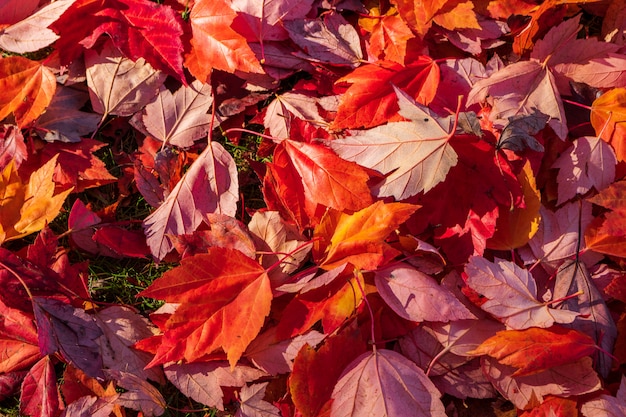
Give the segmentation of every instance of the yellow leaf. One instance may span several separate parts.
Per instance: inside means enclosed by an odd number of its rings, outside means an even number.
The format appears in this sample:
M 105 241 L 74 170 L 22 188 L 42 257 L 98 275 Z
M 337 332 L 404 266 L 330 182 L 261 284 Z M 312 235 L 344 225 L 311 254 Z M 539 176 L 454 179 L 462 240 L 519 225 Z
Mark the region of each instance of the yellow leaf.
M 54 195 L 55 188 L 55 184 L 52 179 L 57 160 L 57 155 L 36 171 L 31 174 L 29 182 L 25 187 L 25 200 L 20 212 L 20 220 L 15 224 L 14 229 L 19 233 L 15 238 L 19 238 L 40 230 L 49 222 L 53 220 L 59 213 L 66 198 L 73 188 Z
M 524 195 L 525 207 L 522 208 L 518 207 L 511 211 L 504 210 L 500 210 L 500 214 L 497 220 L 495 233 L 487 242 L 487 247 L 491 249 L 502 250 L 510 250 L 518 248 L 526 244 L 535 234 L 539 228 L 540 216 L 539 211 L 541 204 L 541 198 L 536 186 L 535 179 L 528 161 L 518 176 Z
M 10 161 L 0 175 L 0 245 L 10 237 L 15 234 L 14 226 L 20 218 L 20 209 L 24 202 L 25 197 L 22 182 L 15 168 L 14 161 Z
M 329 270 L 344 263 L 349 262 L 359 269 L 371 270 L 376 268 L 385 260 L 397 255 L 397 252 L 384 242 L 391 232 L 404 222 L 417 210 L 419 206 L 403 203 L 384 203 L 379 201 L 353 214 L 347 214 L 331 209 L 324 217 L 314 232 L 314 238 L 320 238 L 314 242 L 313 256 L 322 268 Z

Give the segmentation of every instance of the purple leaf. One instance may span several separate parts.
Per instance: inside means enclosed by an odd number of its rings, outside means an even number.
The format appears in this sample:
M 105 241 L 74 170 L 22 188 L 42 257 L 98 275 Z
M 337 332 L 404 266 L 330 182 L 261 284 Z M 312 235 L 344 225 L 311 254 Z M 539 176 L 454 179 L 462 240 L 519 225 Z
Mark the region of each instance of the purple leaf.
M 38 329 L 39 345 L 42 354 L 46 355 L 60 352 L 64 359 L 90 376 L 96 378 L 104 378 L 102 358 L 97 340 L 103 334 L 95 322 L 93 316 L 87 314 L 84 310 L 77 308 L 58 300 L 41 297 L 33 297 L 33 306 Z

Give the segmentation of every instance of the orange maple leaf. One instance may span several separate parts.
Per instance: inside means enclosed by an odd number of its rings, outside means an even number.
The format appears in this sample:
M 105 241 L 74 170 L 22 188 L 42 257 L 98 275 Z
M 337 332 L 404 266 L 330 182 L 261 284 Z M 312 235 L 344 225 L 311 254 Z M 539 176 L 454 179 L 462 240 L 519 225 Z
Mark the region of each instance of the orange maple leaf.
M 384 241 L 391 232 L 408 219 L 420 206 L 403 203 L 393 203 L 385 204 L 380 200 L 364 209 L 352 214 L 347 214 L 331 210 L 326 214 L 314 232 L 314 238 L 319 238 L 315 243 L 313 249 L 313 256 L 317 264 L 322 268 L 330 270 L 344 263 L 349 262 L 359 269 L 375 269 L 385 261 L 393 258 L 399 253 Z
M 55 184 L 52 179 L 57 161 L 57 155 L 32 174 L 27 184 L 23 184 L 15 168 L 13 161 L 9 163 L 0 176 L 0 244 L 6 241 L 20 238 L 40 230 L 58 215 L 66 198 L 73 189 L 71 188 L 55 195 Z
M 260 63 L 244 37 L 235 31 L 232 26 L 237 14 L 225 0 L 200 0 L 195 2 L 190 14 L 190 20 L 192 29 L 191 52 L 187 55 L 185 64 L 193 75 L 201 81 L 205 82 L 213 69 L 234 73 L 238 71 L 252 73 L 264 73 Z
M 18 56 L 11 56 L 0 60 L 0 121 L 13 113 L 17 124 L 21 127 L 28 125 L 40 116 L 50 103 L 56 89 L 56 79 L 53 73 L 41 63 Z
M 626 88 L 615 88 L 605 93 L 595 100 L 592 104 L 590 119 L 597 135 L 599 136 L 613 147 L 618 161 L 626 161 Z
M 272 297 L 269 278 L 264 268 L 256 262 L 237 250 L 211 246 L 206 254 L 201 254 L 183 259 L 180 266 L 167 272 L 138 296 L 158 298 L 173 303 L 180 303 L 175 312 L 165 324 L 165 330 L 155 356 L 148 367 L 172 361 L 184 360 L 188 362 L 194 362 L 221 348 L 226 354 L 231 366 L 235 365 L 249 344 L 259 333 L 270 310 Z

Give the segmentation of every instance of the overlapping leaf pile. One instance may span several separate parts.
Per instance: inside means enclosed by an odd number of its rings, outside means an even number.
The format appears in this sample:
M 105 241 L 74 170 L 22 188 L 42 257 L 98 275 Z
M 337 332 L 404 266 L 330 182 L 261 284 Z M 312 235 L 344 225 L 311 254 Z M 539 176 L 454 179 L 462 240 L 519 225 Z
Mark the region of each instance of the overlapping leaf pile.
M 195 402 L 221 410 L 236 408 L 236 416 L 442 416 L 455 411 L 453 399 L 505 397 L 521 416 L 626 416 L 626 380 L 620 377 L 626 361 L 626 11 L 625 1 L 467 1 L 211 0 L 151 2 L 147 0 L 7 0 L 0 10 L 0 108 L 0 400 L 18 395 L 22 414 L 30 416 L 128 415 L 139 409 L 143 416 L 162 415 L 168 406 L 159 388 L 168 381 Z M 71 250 L 98 256 L 147 258 L 176 265 L 139 294 L 166 302 L 151 314 L 93 299 L 85 263 L 71 263 Z M 139 229 L 116 219 L 116 212 L 138 195 L 154 208 Z M 241 140 L 242 126 L 263 128 L 262 141 L 236 162 L 223 144 Z M 115 184 L 116 203 L 96 210 L 85 191 Z M 256 171 L 259 195 L 243 195 L 238 170 L 244 162 Z M 65 203 L 69 214 L 66 226 L 69 248 L 45 225 L 55 219 Z M 114 177 L 94 152 L 108 146 L 118 166 Z M 253 210 L 247 201 L 262 194 L 264 208 Z

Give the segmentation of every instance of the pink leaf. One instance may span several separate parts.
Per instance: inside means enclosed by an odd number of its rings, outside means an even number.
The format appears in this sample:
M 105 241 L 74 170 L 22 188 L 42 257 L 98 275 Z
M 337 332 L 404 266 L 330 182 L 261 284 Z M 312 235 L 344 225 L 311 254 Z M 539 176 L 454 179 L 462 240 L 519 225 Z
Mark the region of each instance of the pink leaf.
M 27 160 L 27 149 L 24 140 L 24 138 L 18 126 L 5 124 L 0 126 L 0 170 L 4 170 L 10 161 L 14 161 L 16 167 L 17 169 L 26 158 Z
M 580 314 L 576 312 L 551 308 L 547 304 L 537 300 L 537 285 L 531 273 L 511 262 L 496 258 L 494 263 L 477 256 L 472 256 L 465 268 L 468 286 L 488 299 L 481 308 L 504 322 L 509 328 L 519 330 L 534 327 L 548 328 L 555 323 L 571 323 Z
M 236 215 L 238 196 L 238 176 L 235 161 L 221 145 L 212 141 L 210 145 L 204 150 L 181 179 L 160 207 L 144 220 L 144 227 L 148 245 L 155 258 L 161 259 L 172 250 L 173 244 L 167 235 L 179 235 L 193 233 L 196 229 L 206 218 L 207 214 L 214 213 L 232 216 Z
M 282 415 L 278 408 L 268 402 L 263 400 L 267 386 L 270 382 L 266 382 L 261 384 L 255 384 L 251 386 L 244 386 L 240 392 L 240 407 L 234 417 L 279 417 Z
M 396 88 L 401 115 L 411 120 L 410 122 L 393 122 L 367 130 L 353 132 L 348 138 L 329 141 L 328 145 L 343 159 L 356 162 L 362 166 L 379 171 L 384 176 L 384 180 L 374 186 L 373 192 L 379 197 L 393 196 L 398 200 L 402 200 L 422 192 L 426 193 L 445 179 L 450 169 L 456 165 L 458 160 L 457 154 L 448 141 L 453 134 L 453 119 L 439 117 L 426 107 L 418 103 Z
M 68 405 L 68 407 L 63 412 L 62 417 L 109 417 L 114 409 L 114 402 L 119 398 L 119 394 L 101 398 L 94 396 L 84 396 Z
M 142 412 L 146 417 L 158 416 L 162 415 L 165 411 L 167 404 L 165 400 L 157 388 L 146 381 L 130 373 L 118 371 L 107 370 L 107 376 L 117 381 L 118 386 L 127 390 L 120 395 L 116 402 L 117 404 Z
M 598 416 L 609 417 L 621 417 L 626 415 L 626 376 L 622 375 L 621 384 L 619 389 L 615 397 L 606 395 L 602 395 L 592 400 L 588 401 L 582 405 L 581 410 L 584 417 L 594 417 Z
M 291 123 L 294 117 L 311 122 L 324 122 L 317 106 L 318 99 L 309 95 L 296 92 L 289 91 L 279 95 L 266 107 L 263 123 L 269 131 L 271 135 L 279 139 L 285 139 L 290 137 Z
M 573 363 L 557 366 L 536 374 L 514 378 L 511 376 L 517 368 L 500 364 L 496 360 L 486 357 L 482 357 L 482 369 L 497 390 L 517 407 L 523 409 L 534 407 L 541 403 L 546 395 L 569 396 L 585 394 L 598 390 L 601 386 L 600 380 L 592 367 L 592 361 L 591 357 L 585 357 Z
M 20 54 L 37 51 L 50 45 L 59 37 L 55 32 L 47 28 L 51 23 L 55 21 L 73 4 L 74 0 L 65 0 L 52 2 L 30 15 L 26 14 L 23 19 L 0 31 L 0 48 L 9 51 Z M 15 10 L 21 9 L 25 13 L 24 2 L 19 0 L 20 7 Z M 0 5 L 0 16 L 7 16 Z M 34 2 L 35 7 L 37 4 L 37 0 L 28 0 L 28 2 Z M 1 18 L 0 20 L 0 26 L 4 23 Z M 3 2 L 6 4 L 12 2 Z
M 153 357 L 148 353 L 133 349 L 132 345 L 140 340 L 153 336 L 153 329 L 147 320 L 129 308 L 121 306 L 112 306 L 99 311 L 94 317 L 96 323 L 103 333 L 97 340 L 102 352 L 102 358 L 104 367 L 114 370 L 129 372 L 142 379 L 150 379 L 157 382 L 163 382 L 163 376 L 158 368 L 144 369 Z
M 240 14 L 238 18 L 245 20 L 249 27 L 250 35 L 253 35 L 255 41 L 285 41 L 289 37 L 282 25 L 286 21 L 305 18 L 311 9 L 313 2 L 312 0 L 285 0 L 281 1 L 263 0 L 259 1 L 237 0 L 231 1 L 231 7 Z
M 249 346 L 245 355 L 254 365 L 272 375 L 282 374 L 291 372 L 293 368 L 293 363 L 300 349 L 305 345 L 316 347 L 326 336 L 314 330 L 287 340 L 277 340 L 275 327 L 258 336 Z
M 274 283 L 282 283 L 288 276 L 288 274 L 295 272 L 307 257 L 311 249 L 310 245 L 303 246 L 306 240 L 294 225 L 289 224 L 283 220 L 278 212 L 274 211 L 257 211 L 252 217 L 248 227 L 255 240 L 258 251 L 263 252 L 260 256 L 259 261 L 263 267 L 268 268 L 277 262 L 280 262 L 280 266 L 269 271 L 270 280 Z M 272 285 L 275 287 L 279 285 Z
M 431 277 L 405 264 L 384 268 L 376 271 L 375 278 L 376 287 L 384 300 L 399 316 L 412 321 L 430 321 L 445 322 L 466 319 L 472 319 L 476 317 L 448 290 L 441 286 Z
M 126 58 L 112 43 L 108 42 L 99 54 L 92 49 L 85 52 L 85 60 L 87 80 L 92 105 L 95 112 L 103 115 L 103 119 L 108 115 L 129 116 L 141 109 L 155 97 L 166 76 L 162 73 L 154 69 L 141 58 L 135 61 Z
M 45 132 L 44 139 L 48 141 L 77 142 L 81 142 L 81 137 L 96 130 L 101 117 L 96 114 L 79 110 L 85 105 L 89 98 L 86 92 L 71 88 L 58 86 L 50 104 L 44 113 L 37 119 L 36 126 L 36 130 Z
M 585 230 L 593 218 L 591 211 L 591 204 L 585 201 L 581 203 L 569 203 L 562 206 L 555 211 L 551 211 L 543 205 L 540 208 L 541 221 L 537 232 L 528 243 L 533 256 L 522 253 L 522 257 L 526 263 L 541 262 L 543 267 L 549 272 L 553 272 L 567 259 L 575 255 L 577 251 L 584 249 L 584 242 L 579 248 L 579 230 Z M 593 261 L 590 265 L 597 262 Z
M 185 395 L 200 403 L 210 407 L 214 407 L 220 410 L 224 411 L 223 397 L 224 395 L 221 387 L 242 387 L 248 382 L 253 381 L 266 375 L 263 371 L 244 365 L 237 365 L 232 369 L 227 361 L 211 361 L 213 362 L 182 364 L 168 364 L 164 369 L 166 377 L 170 381 Z
M 390 416 L 438 417 L 446 417 L 444 407 L 440 400 L 440 393 L 420 368 L 405 357 L 396 352 L 384 349 L 379 349 L 372 352 L 366 352 L 354 360 L 346 369 L 338 381 L 332 393 L 333 400 L 331 412 L 332 417 L 371 416 L 385 417 Z
M 615 167 L 617 163 L 615 153 L 610 145 L 598 137 L 585 136 L 574 141 L 571 149 L 560 156 L 551 167 L 560 169 L 556 180 L 559 186 L 557 206 L 579 195 L 584 195 L 593 188 L 598 192 L 609 186 L 615 179 Z
M 292 20 L 284 23 L 285 28 L 294 42 L 305 51 L 312 61 L 344 66 L 355 68 L 363 59 L 359 36 L 356 30 L 338 13 L 332 12 L 324 15 L 324 19 L 310 19 Z
M 20 412 L 24 415 L 35 417 L 54 417 L 60 415 L 60 401 L 56 384 L 56 376 L 50 356 L 45 356 L 30 369 L 22 384 L 20 399 Z
M 212 117 L 207 114 L 212 107 L 213 99 L 211 86 L 197 80 L 188 86 L 183 86 L 172 94 L 165 86 L 161 86 L 159 93 L 154 101 L 146 105 L 141 113 L 137 113 L 131 120 L 132 125 L 155 139 L 174 146 L 189 147 L 197 140 L 207 135 L 210 127 L 216 128 L 219 124 L 218 120 L 212 121 Z
M 477 82 L 473 87 L 467 99 L 468 106 L 475 103 L 487 103 L 491 105 L 490 120 L 499 126 L 505 126 L 509 118 L 524 115 L 531 115 L 537 110 L 551 118 L 548 123 L 561 139 L 565 139 L 567 132 L 567 127 L 564 108 L 556 86 L 554 76 L 550 70 L 537 61 L 531 60 L 529 61 L 521 61 L 508 65 L 487 78 Z

